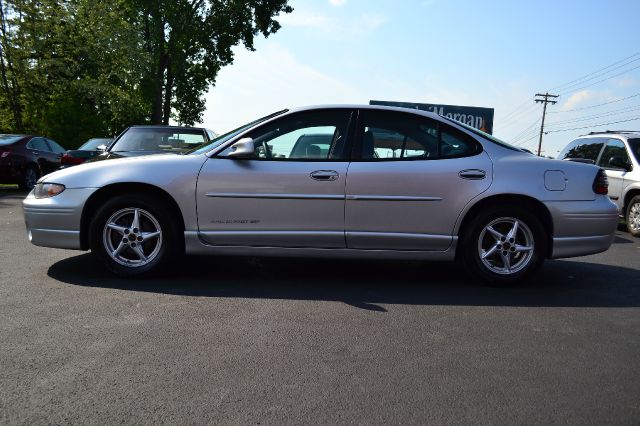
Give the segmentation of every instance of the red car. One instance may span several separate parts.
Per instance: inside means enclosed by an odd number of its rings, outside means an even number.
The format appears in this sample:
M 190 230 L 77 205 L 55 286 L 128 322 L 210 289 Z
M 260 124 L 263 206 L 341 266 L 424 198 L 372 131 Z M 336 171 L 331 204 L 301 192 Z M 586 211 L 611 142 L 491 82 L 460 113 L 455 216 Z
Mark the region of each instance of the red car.
M 53 140 L 39 136 L 27 135 L 0 134 L 0 183 L 7 184 L 18 184 L 22 190 L 31 190 L 39 177 L 57 170 L 61 164 L 61 157 L 66 150 Z

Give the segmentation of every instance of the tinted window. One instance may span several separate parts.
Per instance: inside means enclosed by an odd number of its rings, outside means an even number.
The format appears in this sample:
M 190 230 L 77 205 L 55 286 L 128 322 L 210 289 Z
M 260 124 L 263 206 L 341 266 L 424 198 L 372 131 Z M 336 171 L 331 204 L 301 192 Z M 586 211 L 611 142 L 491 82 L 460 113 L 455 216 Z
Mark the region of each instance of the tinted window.
M 610 139 L 607 144 L 602 154 L 598 165 L 605 168 L 616 169 L 620 169 L 620 165 L 612 165 L 610 161 L 617 157 L 624 163 L 629 164 L 629 157 L 623 142 L 617 139 Z
M 271 160 L 332 160 L 344 158 L 344 149 L 351 110 L 322 110 L 297 113 L 275 121 L 250 132 L 247 136 L 252 138 L 254 142 L 256 159 Z
M 65 152 L 66 152 L 66 150 L 54 141 L 47 139 L 48 145 L 49 143 L 50 150 L 54 152 L 54 153 L 61 154 Z
M 628 144 L 633 156 L 636 158 L 636 161 L 640 162 L 640 139 L 638 138 L 634 138 L 632 139 L 628 139 Z
M 362 115 L 361 140 L 361 158 L 367 160 L 434 159 L 472 155 L 480 151 L 479 144 L 471 137 L 452 127 L 429 118 L 395 112 L 383 111 L 364 111 Z
M 594 165 L 604 144 L 605 140 L 601 138 L 587 138 L 583 139 L 579 139 L 572 142 L 559 154 L 558 159 L 581 159 L 592 160 Z
M 92 138 L 77 149 L 80 150 L 85 150 L 89 151 L 96 150 L 98 146 L 103 145 L 107 146 L 114 140 L 110 138 Z
M 29 141 L 29 142 L 27 146 L 29 150 L 30 149 L 40 151 L 46 152 L 50 151 L 48 146 L 43 138 L 34 138 Z
M 9 145 L 14 143 L 22 139 L 24 137 L 22 136 L 14 135 L 0 134 L 0 145 Z

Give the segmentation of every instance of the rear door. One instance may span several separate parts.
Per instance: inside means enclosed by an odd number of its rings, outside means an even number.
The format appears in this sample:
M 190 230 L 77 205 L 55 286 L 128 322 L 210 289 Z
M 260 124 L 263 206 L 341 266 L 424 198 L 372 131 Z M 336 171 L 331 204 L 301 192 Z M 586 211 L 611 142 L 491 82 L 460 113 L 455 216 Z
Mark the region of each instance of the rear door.
M 49 146 L 44 138 L 40 137 L 33 137 L 27 144 L 27 148 L 32 155 L 34 160 L 39 164 L 40 171 L 43 175 L 51 172 L 55 169 L 55 165 L 53 152 L 51 152 Z
M 255 151 L 252 158 L 235 159 L 228 156 L 231 148 L 206 161 L 200 173 L 197 186 L 198 220 L 200 237 L 210 245 L 333 248 L 344 248 L 344 205 L 347 168 L 347 137 L 352 112 L 349 108 L 307 111 L 291 114 L 264 125 L 246 135 L 254 139 Z
M 373 110 L 362 110 L 357 128 L 359 138 L 347 178 L 345 220 L 347 247 L 360 249 L 427 250 L 445 250 L 451 245 L 453 228 L 458 216 L 468 202 L 490 186 L 492 177 L 492 163 L 477 141 L 465 133 L 445 123 L 418 115 L 391 111 Z

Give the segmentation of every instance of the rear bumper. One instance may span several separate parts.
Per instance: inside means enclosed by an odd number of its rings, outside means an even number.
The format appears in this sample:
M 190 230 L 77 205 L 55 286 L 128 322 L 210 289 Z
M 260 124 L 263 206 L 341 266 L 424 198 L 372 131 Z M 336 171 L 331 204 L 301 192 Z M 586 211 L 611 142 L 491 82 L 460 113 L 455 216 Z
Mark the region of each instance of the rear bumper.
M 553 238 L 552 259 L 562 258 L 575 257 L 603 252 L 609 249 L 616 235 L 612 233 L 607 235 L 597 236 L 575 237 L 561 237 Z
M 554 227 L 552 242 L 551 258 L 560 258 L 573 257 L 599 253 L 607 250 L 613 242 L 615 237 L 615 231 L 619 222 L 619 214 L 616 206 L 607 196 L 599 196 L 593 201 L 555 202 L 545 202 L 552 216 Z
M 57 196 L 44 199 L 36 199 L 31 192 L 23 202 L 23 209 L 28 238 L 34 245 L 46 247 L 81 250 L 80 231 L 80 226 L 83 207 L 87 199 L 97 188 L 77 188 L 75 189 L 67 189 Z

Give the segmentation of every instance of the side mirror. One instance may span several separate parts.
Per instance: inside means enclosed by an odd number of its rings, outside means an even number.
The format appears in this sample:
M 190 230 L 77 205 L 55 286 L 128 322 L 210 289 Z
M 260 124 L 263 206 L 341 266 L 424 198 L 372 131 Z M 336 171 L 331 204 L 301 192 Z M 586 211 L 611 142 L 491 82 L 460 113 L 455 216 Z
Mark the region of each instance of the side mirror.
M 609 159 L 609 163 L 612 167 L 625 170 L 628 171 L 630 167 L 629 163 L 626 161 L 624 157 L 620 156 L 614 156 Z
M 99 151 L 103 152 L 106 151 L 107 147 L 107 146 L 103 144 L 104 145 L 100 145 L 96 147 L 96 150 Z
M 234 143 L 231 148 L 231 152 L 227 156 L 234 158 L 252 158 L 255 154 L 255 149 L 253 139 L 246 137 L 248 138 L 243 138 Z

